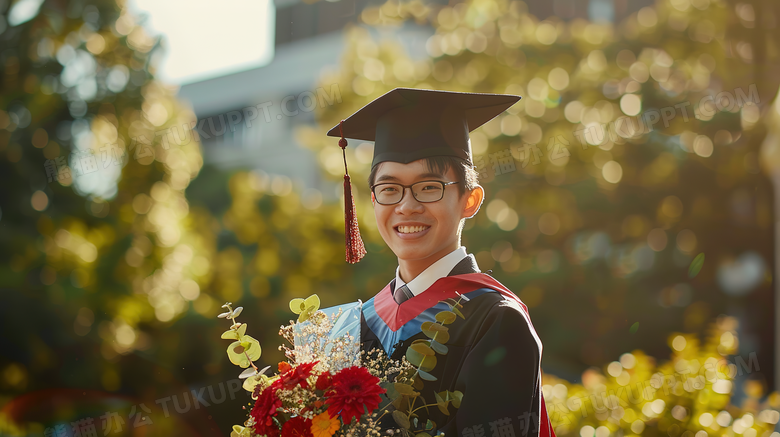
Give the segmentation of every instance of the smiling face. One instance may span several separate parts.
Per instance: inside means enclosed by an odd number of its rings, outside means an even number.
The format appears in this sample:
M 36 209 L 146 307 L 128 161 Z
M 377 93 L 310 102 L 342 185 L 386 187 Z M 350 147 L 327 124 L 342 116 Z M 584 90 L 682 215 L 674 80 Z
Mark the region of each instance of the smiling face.
M 483 188 L 479 186 L 459 198 L 458 185 L 445 186 L 443 198 L 437 202 L 425 203 L 418 202 L 411 193 L 411 188 L 406 188 L 402 201 L 393 205 L 382 205 L 376 202 L 372 192 L 372 198 L 378 229 L 386 243 L 399 259 L 402 270 L 414 276 L 448 253 L 458 248 L 460 244 L 460 220 L 476 214 L 484 196 Z M 422 159 L 406 164 L 388 161 L 380 163 L 376 174 L 375 183 L 391 182 L 409 185 L 422 180 L 437 180 L 445 182 L 457 181 L 455 170 L 450 167 L 444 175 L 433 174 Z

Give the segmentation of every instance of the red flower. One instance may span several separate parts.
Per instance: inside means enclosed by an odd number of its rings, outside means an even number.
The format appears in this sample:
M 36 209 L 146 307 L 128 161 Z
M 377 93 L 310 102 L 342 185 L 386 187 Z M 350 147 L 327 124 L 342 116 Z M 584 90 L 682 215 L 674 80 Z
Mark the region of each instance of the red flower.
M 292 418 L 283 424 L 281 434 L 282 437 L 313 437 L 311 429 L 312 427 L 312 421 L 301 416 L 297 416 Z
M 309 386 L 307 380 L 311 375 L 313 368 L 318 362 L 310 362 L 301 364 L 284 373 L 279 377 L 282 382 L 282 387 L 287 390 L 290 390 L 298 386 L 308 390 Z
M 272 385 L 268 387 L 260 393 L 249 415 L 255 419 L 255 433 L 262 435 L 266 435 L 269 437 L 277 437 L 279 434 L 279 430 L 273 419 L 277 413 L 277 409 L 282 406 L 281 400 L 277 397 L 276 393 L 281 387 L 281 380 L 277 380 Z
M 277 426 L 267 427 L 265 434 L 262 434 L 268 437 L 280 437 L 281 435 L 279 428 Z
M 366 408 L 370 413 L 379 407 L 381 400 L 379 395 L 387 391 L 378 385 L 380 379 L 374 376 L 364 367 L 353 366 L 343 369 L 332 377 L 333 387 L 326 395 L 330 405 L 328 411 L 334 417 L 339 413 L 345 423 L 351 423 L 353 418 L 359 419 Z
M 316 382 L 316 387 L 315 385 L 316 390 L 324 391 L 330 388 L 332 381 L 331 376 L 329 372 L 324 373 L 320 374 Z
M 292 366 L 289 363 L 285 362 L 280 362 L 278 365 L 278 371 L 281 373 L 287 372 L 287 371 L 291 370 Z

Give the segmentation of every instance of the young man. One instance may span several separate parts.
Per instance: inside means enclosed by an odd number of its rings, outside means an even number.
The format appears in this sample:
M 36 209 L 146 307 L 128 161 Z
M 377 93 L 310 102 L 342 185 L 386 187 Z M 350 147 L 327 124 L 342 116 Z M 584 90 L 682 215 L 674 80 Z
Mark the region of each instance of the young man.
M 382 349 L 394 359 L 400 359 L 415 340 L 427 338 L 420 328 L 425 321 L 434 321 L 437 313 L 448 308 L 442 301 L 460 294 L 468 297 L 461 310 L 465 317 L 449 325 L 448 353 L 437 357 L 438 361 L 431 373 L 437 381 L 425 381 L 421 396 L 429 403 L 435 402 L 435 394 L 446 390 L 463 392 L 463 399 L 459 409 L 451 407 L 449 416 L 433 406 L 420 416 L 434 421 L 435 429 L 449 436 L 478 437 L 554 437 L 542 398 L 540 365 L 542 345 L 534 330 L 525 305 L 509 290 L 492 277 L 480 271 L 474 258 L 460 242 L 464 220 L 477 214 L 485 195 L 474 170 L 468 133 L 495 117 L 519 100 L 519 96 L 465 93 L 396 88 L 365 106 L 330 131 L 328 135 L 375 141 L 374 156 L 369 182 L 379 233 L 398 259 L 395 278 L 376 295 L 364 304 L 361 325 L 361 345 L 363 350 Z

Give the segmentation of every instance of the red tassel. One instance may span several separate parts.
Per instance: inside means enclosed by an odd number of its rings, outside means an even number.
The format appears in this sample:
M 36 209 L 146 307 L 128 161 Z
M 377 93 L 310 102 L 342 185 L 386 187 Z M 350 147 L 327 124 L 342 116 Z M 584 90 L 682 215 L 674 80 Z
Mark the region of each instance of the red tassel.
M 342 128 L 343 120 L 340 124 L 341 138 L 339 141 L 339 145 L 342 149 L 345 168 L 344 185 L 345 217 L 345 234 L 346 262 L 353 264 L 359 262 L 367 253 L 360 234 L 355 205 L 351 189 L 350 177 L 348 173 L 345 152 L 347 145 L 347 141 L 344 137 Z

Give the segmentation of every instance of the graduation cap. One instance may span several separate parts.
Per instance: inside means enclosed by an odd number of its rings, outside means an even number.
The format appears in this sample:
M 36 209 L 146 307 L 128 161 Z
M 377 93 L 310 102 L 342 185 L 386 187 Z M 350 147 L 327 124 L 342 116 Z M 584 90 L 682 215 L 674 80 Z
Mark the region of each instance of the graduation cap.
M 345 169 L 344 185 L 345 193 L 345 209 L 346 259 L 348 263 L 357 263 L 366 253 L 359 231 L 347 168 L 345 153 L 348 138 L 374 142 L 374 153 L 371 168 L 386 160 L 405 164 L 424 158 L 435 156 L 452 156 L 461 158 L 473 165 L 469 133 L 489 121 L 520 100 L 520 96 L 501 94 L 471 93 L 405 88 L 395 88 L 366 105 L 331 129 L 327 135 L 340 138 L 339 145 L 343 150 Z

